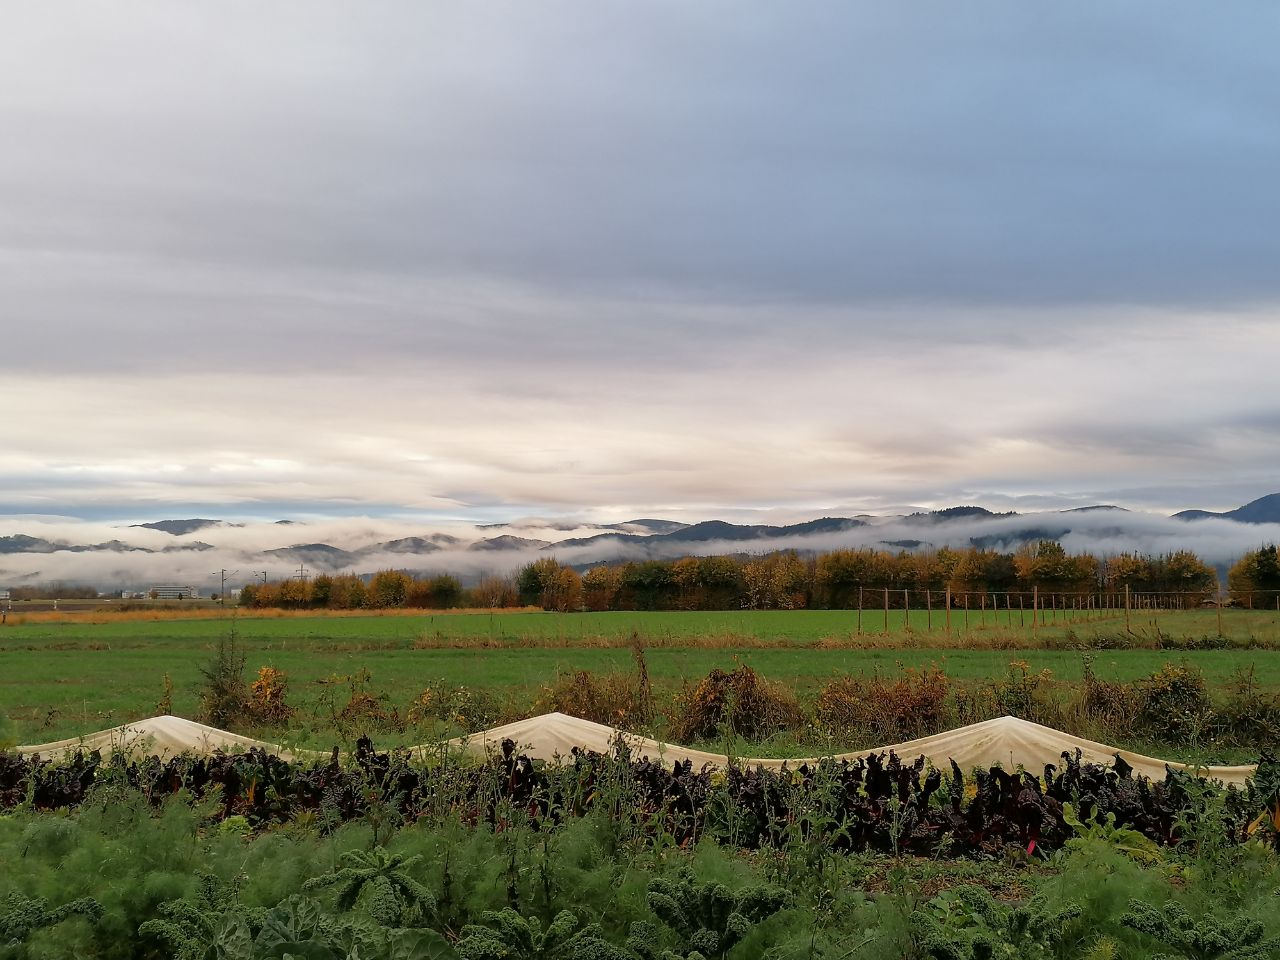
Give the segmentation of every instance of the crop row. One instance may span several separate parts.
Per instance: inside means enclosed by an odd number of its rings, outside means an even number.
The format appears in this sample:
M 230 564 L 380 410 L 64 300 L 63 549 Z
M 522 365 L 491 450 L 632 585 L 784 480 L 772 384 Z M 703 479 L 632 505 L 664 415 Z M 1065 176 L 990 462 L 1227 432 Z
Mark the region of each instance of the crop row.
M 1177 845 L 1205 794 L 1220 789 L 1204 779 L 1170 770 L 1161 782 L 1134 775 L 1121 758 L 1104 767 L 1067 754 L 1040 775 L 993 766 L 967 775 L 953 762 L 949 771 L 927 768 L 923 757 L 908 765 L 891 752 L 853 761 L 827 761 L 777 771 L 731 766 L 726 770 L 694 770 L 688 762 L 671 765 L 627 758 L 624 747 L 612 756 L 576 750 L 566 765 L 546 765 L 517 754 L 511 741 L 486 762 L 421 764 L 400 752 L 379 752 L 363 739 L 348 762 L 292 763 L 262 752 L 134 759 L 80 753 L 60 762 L 0 753 L 0 808 L 64 809 L 82 805 L 99 788 L 126 784 L 157 806 L 176 794 L 206 802 L 217 819 L 243 817 L 254 829 L 303 818 L 328 828 L 384 810 L 401 822 L 452 816 L 500 830 L 518 821 L 536 829 L 601 809 L 637 825 L 638 831 L 686 845 L 707 837 L 749 849 L 784 846 L 799 841 L 847 851 L 909 852 L 923 855 L 992 853 L 1014 844 L 1028 852 L 1058 849 L 1083 826 L 1134 830 L 1156 844 Z M 1280 802 L 1280 764 L 1267 756 L 1245 790 L 1228 789 L 1221 807 L 1222 830 L 1241 841 L 1272 819 Z

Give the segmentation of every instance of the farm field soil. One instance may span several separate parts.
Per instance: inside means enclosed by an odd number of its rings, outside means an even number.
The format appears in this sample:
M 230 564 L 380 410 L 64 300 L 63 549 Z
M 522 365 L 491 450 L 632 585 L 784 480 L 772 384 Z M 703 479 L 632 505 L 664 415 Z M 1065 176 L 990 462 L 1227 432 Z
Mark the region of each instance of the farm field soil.
M 324 714 L 323 698 L 345 702 L 350 686 L 342 678 L 368 671 L 368 689 L 403 710 L 432 681 L 488 689 L 501 700 L 533 704 L 541 687 L 568 670 L 627 671 L 633 666 L 627 639 L 638 630 L 645 638 L 649 671 L 656 687 L 668 693 L 716 668 L 730 669 L 743 664 L 807 697 L 835 676 L 938 665 L 956 679 L 990 678 L 1004 674 L 1012 660 L 1026 661 L 1032 671 L 1050 670 L 1058 680 L 1079 680 L 1083 669 L 1080 652 L 1070 649 L 964 649 L 944 646 L 946 634 L 891 634 L 870 649 L 829 643 L 833 637 L 849 638 L 850 611 L 741 612 L 737 613 L 498 614 L 342 617 L 236 618 L 250 676 L 266 664 L 287 671 L 291 701 L 306 715 Z M 155 714 L 167 674 L 173 683 L 172 712 L 189 718 L 197 715 L 201 667 L 209 660 L 215 640 L 232 628 L 230 617 L 212 619 L 108 622 L 11 623 L 0 629 L 0 709 L 18 742 L 40 742 L 74 735 Z M 1093 669 L 1102 679 L 1135 680 L 1180 659 L 1198 666 L 1211 684 L 1223 684 L 1238 670 L 1252 668 L 1260 686 L 1280 688 L 1280 651 L 1261 649 L 1196 650 L 1110 649 L 1097 652 Z M 1204 613 L 1161 613 L 1157 625 L 1167 634 L 1201 627 Z M 1272 615 L 1230 611 L 1226 617 L 1238 631 L 1261 631 Z M 1066 627 L 1040 629 L 1037 640 L 1066 642 Z M 1116 630 L 1114 622 L 1073 625 L 1081 638 L 1094 629 Z M 981 630 L 967 636 L 981 644 Z

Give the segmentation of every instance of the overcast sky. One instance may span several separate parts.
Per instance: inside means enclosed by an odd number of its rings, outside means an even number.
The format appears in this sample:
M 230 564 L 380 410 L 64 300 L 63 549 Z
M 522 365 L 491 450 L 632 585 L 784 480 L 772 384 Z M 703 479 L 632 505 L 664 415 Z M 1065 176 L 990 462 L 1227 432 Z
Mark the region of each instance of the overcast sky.
M 1280 58 L 1280 8 L 1270 3 L 701 3 L 137 2 L 128 5 L 57 2 L 12 5 L 0 38 L 0 513 L 102 518 L 403 515 L 494 520 L 533 515 L 593 518 L 799 516 L 975 502 L 1000 510 L 1110 502 L 1143 509 L 1228 508 L 1280 488 Z

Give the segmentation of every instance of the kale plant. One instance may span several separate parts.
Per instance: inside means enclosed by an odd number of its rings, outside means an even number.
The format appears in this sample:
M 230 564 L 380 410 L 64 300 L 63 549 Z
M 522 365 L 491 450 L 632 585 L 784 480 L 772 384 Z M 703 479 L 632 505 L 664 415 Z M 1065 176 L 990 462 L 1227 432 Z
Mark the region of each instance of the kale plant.
M 81 898 L 51 909 L 43 898 L 28 898 L 16 892 L 10 892 L 0 903 L 0 952 L 6 947 L 22 945 L 34 931 L 54 926 L 71 916 L 80 915 L 93 922 L 101 915 L 102 909 L 98 902 L 91 898 Z
M 1130 900 L 1128 910 L 1119 918 L 1123 925 L 1158 940 L 1174 952 L 1156 954 L 1153 960 L 1266 960 L 1280 955 L 1280 937 L 1266 938 L 1263 923 L 1240 914 L 1223 919 L 1207 915 L 1195 918 L 1180 904 L 1172 901 L 1159 908 L 1143 900 Z
M 999 903 L 983 888 L 972 885 L 962 885 L 943 892 L 912 913 L 911 919 L 917 943 L 923 956 L 936 960 L 988 960 L 992 958 L 1027 958 L 1056 956 L 1055 948 L 1067 938 L 1071 921 L 1081 916 L 1081 909 L 1074 901 L 1055 909 L 1042 900 L 1034 899 L 1022 907 L 1011 908 Z
M 499 911 L 485 911 L 479 924 L 469 924 L 463 928 L 455 949 L 462 960 L 627 960 L 626 955 L 603 940 L 599 927 L 594 924 L 583 925 L 570 910 L 562 910 L 544 930 L 538 918 L 527 918 L 509 908 Z
M 308 892 L 331 886 L 337 886 L 336 906 L 342 911 L 350 911 L 361 901 L 373 919 L 388 927 L 422 926 L 420 921 L 436 911 L 435 895 L 410 875 L 408 869 L 421 860 L 420 856 L 406 857 L 391 853 L 381 846 L 367 852 L 351 851 L 343 855 L 344 867 L 336 872 L 308 880 L 302 888 Z
M 720 960 L 758 924 L 783 908 L 788 903 L 788 893 L 780 888 L 757 884 L 735 893 L 718 882 L 698 883 L 690 871 L 685 870 L 674 880 L 655 878 L 648 885 L 647 903 L 658 919 L 679 939 L 676 951 L 661 949 L 659 928 L 651 922 L 639 921 L 634 924 L 626 945 L 645 960 Z

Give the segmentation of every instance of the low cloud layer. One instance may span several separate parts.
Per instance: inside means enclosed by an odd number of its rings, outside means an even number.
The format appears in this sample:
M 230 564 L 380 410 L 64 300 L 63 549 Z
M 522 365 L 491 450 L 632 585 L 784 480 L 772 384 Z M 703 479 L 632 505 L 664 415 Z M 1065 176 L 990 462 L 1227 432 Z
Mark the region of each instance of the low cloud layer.
M 372 517 L 287 525 L 260 523 L 210 526 L 181 536 L 119 525 L 26 518 L 6 522 L 0 536 L 19 533 L 71 545 L 121 543 L 155 552 L 116 550 L 9 554 L 0 556 L 0 587 L 54 582 L 89 583 L 105 590 L 173 582 L 196 586 L 206 595 L 217 591 L 224 568 L 231 586 L 251 582 L 263 574 L 274 580 L 298 575 L 300 562 L 308 575 L 339 571 L 369 573 L 382 569 L 407 569 L 422 573 L 451 573 L 469 582 L 487 575 L 508 576 L 530 561 L 550 555 L 563 563 L 581 565 L 628 560 L 765 552 L 787 548 L 815 552 L 861 547 L 896 550 L 904 543 L 920 543 L 912 549 L 965 548 L 976 543 L 1011 552 L 1022 542 L 1042 536 L 1060 539 L 1067 551 L 1107 556 L 1126 552 L 1157 555 L 1187 548 L 1219 568 L 1231 565 L 1243 552 L 1280 541 L 1280 524 L 1247 524 L 1213 518 L 1189 522 L 1156 515 L 1122 511 L 1052 512 L 938 522 L 917 517 L 870 518 L 867 525 L 828 534 L 748 540 L 597 542 L 586 545 L 554 546 L 556 542 L 601 534 L 604 530 L 596 524 L 532 520 L 483 530 L 462 523 L 433 528 Z M 404 537 L 428 537 L 439 534 L 459 540 L 436 551 L 416 555 L 372 546 Z M 355 554 L 350 561 L 327 561 L 323 555 L 273 556 L 267 551 L 317 542 Z M 481 539 L 506 535 L 550 542 L 549 546 L 488 551 L 468 547 Z M 183 550 L 197 543 L 209 544 L 209 549 Z

